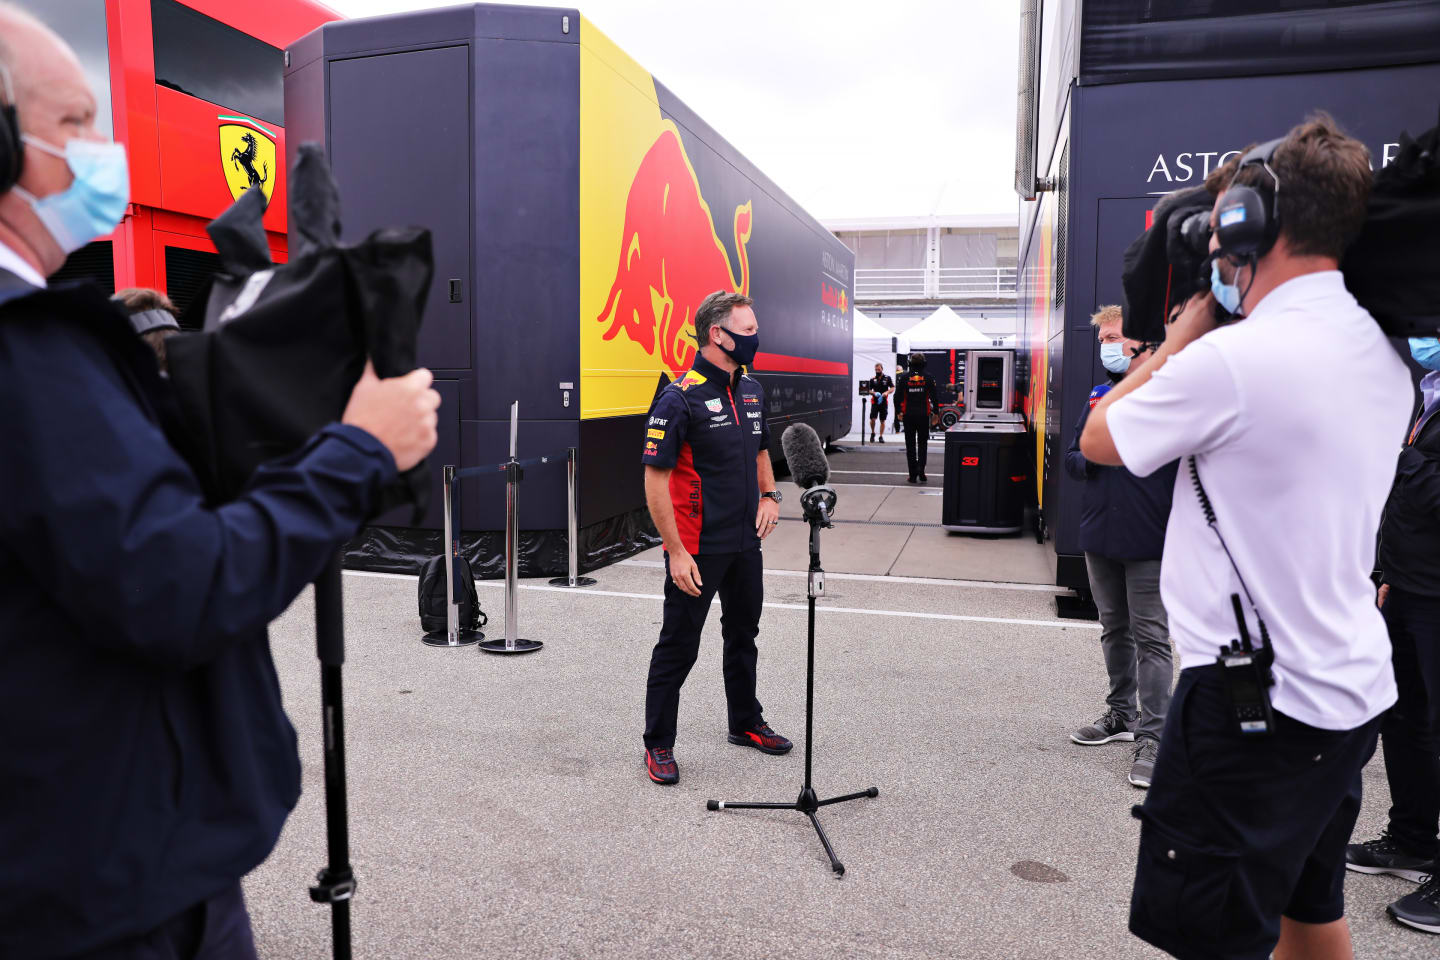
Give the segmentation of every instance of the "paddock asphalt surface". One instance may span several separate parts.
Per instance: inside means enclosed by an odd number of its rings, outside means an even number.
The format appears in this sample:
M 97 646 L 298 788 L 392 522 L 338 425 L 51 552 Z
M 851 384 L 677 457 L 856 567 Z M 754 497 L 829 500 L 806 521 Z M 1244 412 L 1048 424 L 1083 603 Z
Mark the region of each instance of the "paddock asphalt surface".
M 528 580 L 519 594 L 519 634 L 546 642 L 539 653 L 510 658 L 420 644 L 415 578 L 351 573 L 344 577 L 347 654 L 345 692 L 352 858 L 360 885 L 352 906 L 356 958 L 1007 958 L 1135 958 L 1164 956 L 1128 934 L 1125 926 L 1139 829 L 1129 810 L 1144 794 L 1126 783 L 1130 746 L 1076 747 L 1067 734 L 1102 712 L 1106 685 L 1095 623 L 1058 620 L 1044 579 L 1045 549 L 1021 539 L 936 538 L 911 559 L 929 568 L 886 577 L 910 548 L 868 536 L 889 524 L 839 524 L 825 535 L 826 594 L 817 617 L 814 778 L 821 798 L 877 786 L 880 796 L 826 808 L 819 814 L 848 872 L 837 880 L 805 816 L 790 811 L 706 811 L 706 799 L 792 801 L 803 782 L 806 604 L 801 522 L 788 520 L 768 545 L 758 691 L 769 722 L 797 743 L 790 756 L 773 757 L 727 743 L 717 607 L 681 702 L 678 786 L 653 786 L 643 772 L 641 735 L 646 666 L 660 624 L 662 575 L 651 553 L 592 573 L 599 584 L 576 592 Z M 272 856 L 245 881 L 260 955 L 271 960 L 330 956 L 329 909 L 310 902 L 306 888 L 326 859 L 318 665 L 314 657 L 313 602 L 308 590 L 272 626 L 272 646 L 302 755 L 305 791 Z M 1415 888 L 1401 880 L 1349 875 L 1346 892 L 1357 957 L 1434 958 L 1440 941 L 1390 922 L 1383 905 Z M 1359 837 L 1376 836 L 1390 802 L 1378 753 L 1367 769 Z M 479 584 L 490 636 L 504 636 L 502 589 Z M 840 486 L 841 505 L 863 510 L 876 488 Z M 893 509 L 919 511 L 919 492 L 905 489 Z

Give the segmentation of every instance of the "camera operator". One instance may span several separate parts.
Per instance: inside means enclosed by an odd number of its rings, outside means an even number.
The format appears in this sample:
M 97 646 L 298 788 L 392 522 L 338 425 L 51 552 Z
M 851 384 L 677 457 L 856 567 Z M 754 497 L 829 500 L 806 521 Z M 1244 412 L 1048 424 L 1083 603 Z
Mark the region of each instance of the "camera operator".
M 1421 888 L 1387 906 L 1391 916 L 1406 925 L 1431 933 L 1440 933 L 1440 757 L 1440 416 L 1440 341 L 1433 337 L 1410 339 L 1411 354 L 1428 372 L 1421 381 L 1423 405 L 1402 449 L 1393 487 L 1385 508 L 1377 560 L 1382 579 L 1378 598 L 1390 636 L 1398 700 L 1383 720 L 1381 730 L 1385 768 L 1392 800 L 1387 827 L 1378 839 L 1349 845 L 1346 866 L 1360 873 L 1387 874 L 1422 883 Z
M 1408 375 L 1380 328 L 1347 291 L 1337 263 L 1364 223 L 1371 177 L 1368 150 L 1319 114 L 1276 141 L 1247 152 L 1212 215 L 1212 299 L 1241 320 L 1218 329 L 1211 295 L 1192 297 L 1156 354 L 1105 396 L 1092 412 L 1080 445 L 1087 459 L 1146 475 L 1184 456 L 1166 536 L 1160 587 L 1182 662 L 1149 795 L 1136 814 L 1143 822 L 1130 921 L 1131 932 L 1176 956 L 1323 960 L 1352 956 L 1343 900 L 1344 851 L 1361 805 L 1361 770 L 1374 751 L 1380 715 L 1396 700 L 1389 645 L 1369 577 L 1381 511 L 1391 484 L 1394 444 L 1403 438 L 1412 403 Z M 1233 598 L 1262 644 L 1258 654 L 1217 656 L 1241 631 Z M 1343 403 L 1333 397 L 1335 383 L 1347 384 Z
M 870 440 L 877 443 L 876 428 L 877 418 L 879 423 L 879 442 L 884 443 L 885 428 L 888 418 L 888 404 L 895 387 L 894 381 L 884 373 L 883 364 L 876 363 L 874 376 L 867 384 L 871 396 L 870 425 Z
M 1137 369 L 1153 352 L 1122 336 L 1122 308 L 1107 304 L 1091 316 L 1101 347 L 1101 360 L 1111 379 L 1093 389 L 1064 462 L 1067 474 L 1085 484 L 1082 496 L 1080 543 L 1102 627 L 1101 643 L 1110 686 L 1106 714 L 1071 734 L 1072 742 L 1088 746 L 1132 740 L 1137 743 L 1127 781 L 1135 787 L 1149 788 L 1170 697 L 1173 663 L 1165 611 L 1160 594 L 1161 557 L 1177 469 L 1173 463 L 1142 479 L 1124 468 L 1088 463 L 1078 446 L 1091 409 L 1133 369 Z
M 96 133 L 95 104 L 75 55 L 50 31 L 13 6 L 0 3 L 0 301 L 0 589 L 0 885 L 0 955 L 9 958 L 253 958 L 255 954 L 239 879 L 267 857 L 299 795 L 301 772 L 295 734 L 285 715 L 265 629 L 360 527 L 383 484 L 433 449 L 438 399 L 426 370 L 382 382 L 368 369 L 351 396 L 342 422 L 323 429 L 298 453 L 260 468 L 244 495 L 224 505 L 207 504 L 195 475 L 173 445 L 181 442 L 168 383 L 120 310 L 94 291 L 45 290 L 45 280 L 73 250 L 114 229 L 127 208 L 129 181 L 124 149 Z

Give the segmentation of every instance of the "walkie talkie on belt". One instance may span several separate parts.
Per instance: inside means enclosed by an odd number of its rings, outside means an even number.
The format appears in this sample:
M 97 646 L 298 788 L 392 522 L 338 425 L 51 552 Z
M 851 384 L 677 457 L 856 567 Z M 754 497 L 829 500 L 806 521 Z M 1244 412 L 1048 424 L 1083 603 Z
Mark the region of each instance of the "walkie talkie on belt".
M 1231 599 L 1238 630 L 1238 639 L 1220 647 L 1217 662 L 1221 669 L 1238 731 L 1245 738 L 1267 737 L 1274 729 L 1274 717 L 1268 688 L 1275 683 L 1271 667 L 1274 661 L 1274 652 L 1264 620 L 1257 607 L 1255 613 L 1262 646 L 1259 650 L 1253 649 L 1239 593 L 1231 593 Z M 1216 514 L 1200 478 L 1194 455 L 1189 457 L 1189 470 L 1206 523 L 1216 535 L 1242 589 L 1254 608 L 1254 601 L 1218 526 Z
M 1268 736 L 1273 731 L 1274 719 L 1268 689 L 1275 682 L 1270 667 L 1273 660 L 1273 651 L 1268 643 L 1258 651 L 1253 649 L 1239 594 L 1232 594 L 1231 598 L 1240 637 L 1228 646 L 1221 646 L 1218 660 L 1239 732 L 1246 737 Z

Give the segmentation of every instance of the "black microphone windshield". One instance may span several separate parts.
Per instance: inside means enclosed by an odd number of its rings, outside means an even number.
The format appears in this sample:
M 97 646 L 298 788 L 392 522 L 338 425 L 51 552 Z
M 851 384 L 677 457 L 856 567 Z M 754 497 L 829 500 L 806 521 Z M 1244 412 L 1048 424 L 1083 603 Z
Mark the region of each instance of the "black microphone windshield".
M 807 424 L 797 423 L 786 428 L 782 436 L 781 446 L 794 481 L 802 490 L 828 482 L 829 469 L 822 444 L 815 430 Z

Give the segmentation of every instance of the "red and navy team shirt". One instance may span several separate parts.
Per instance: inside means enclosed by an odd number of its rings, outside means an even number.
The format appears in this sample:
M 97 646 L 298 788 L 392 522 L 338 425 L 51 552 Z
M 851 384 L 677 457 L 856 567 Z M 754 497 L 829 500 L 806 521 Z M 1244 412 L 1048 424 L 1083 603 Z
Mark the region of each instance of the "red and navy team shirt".
M 940 406 L 935 382 L 929 374 L 910 373 L 903 378 L 897 391 L 900 395 L 900 411 L 902 418 L 914 421 L 923 420 L 927 422 L 938 412 Z
M 732 376 L 698 355 L 691 370 L 664 388 L 653 402 L 648 418 L 642 464 L 672 469 L 669 491 L 683 547 L 690 554 L 719 554 L 743 551 L 760 545 L 754 523 L 759 505 L 757 456 L 771 444 L 762 386 L 752 378 L 739 372 Z

